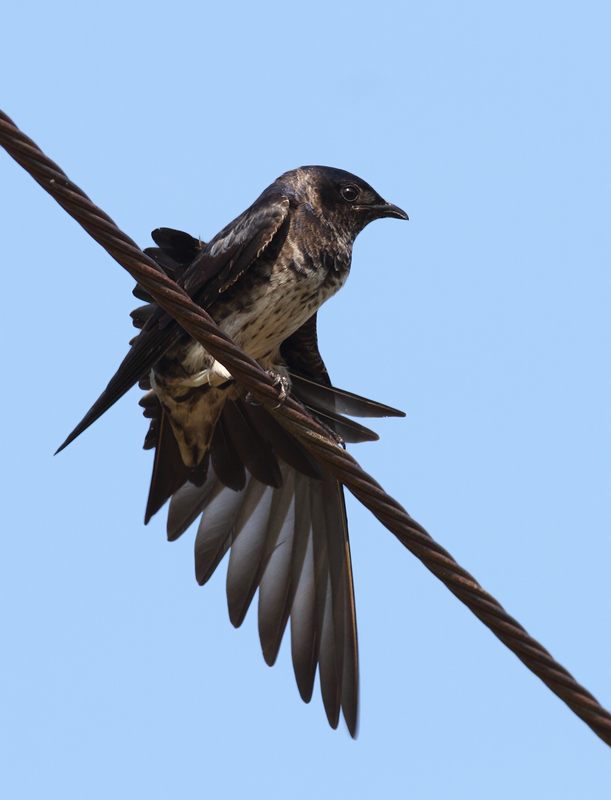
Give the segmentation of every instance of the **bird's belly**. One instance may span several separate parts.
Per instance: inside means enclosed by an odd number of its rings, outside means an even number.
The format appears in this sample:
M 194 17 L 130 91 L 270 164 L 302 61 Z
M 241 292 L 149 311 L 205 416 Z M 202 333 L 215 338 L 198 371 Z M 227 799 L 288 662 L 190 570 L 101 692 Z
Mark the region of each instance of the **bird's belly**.
M 260 361 L 276 354 L 281 343 L 309 319 L 325 301 L 341 287 L 347 276 L 338 274 L 331 278 L 325 269 L 304 269 L 301 265 L 282 266 L 277 263 L 272 271 L 262 281 L 253 274 L 248 291 L 242 291 L 224 302 L 222 297 L 210 311 L 217 324 L 249 355 Z
M 250 356 L 260 362 L 265 369 L 281 369 L 278 353 L 281 344 L 313 315 L 324 301 L 334 294 L 345 282 L 349 268 L 349 260 L 344 270 L 338 270 L 308 265 L 293 250 L 287 258 L 277 258 L 272 263 L 262 261 L 252 267 L 208 308 L 209 313 L 220 328 L 225 332 Z M 188 376 L 200 376 L 208 370 L 218 369 L 219 374 L 215 379 L 216 384 L 222 381 L 223 370 L 201 344 L 191 340 L 180 345 L 156 368 L 156 372 L 163 372 L 164 381 L 168 387 L 176 380 L 181 388 Z
M 264 286 L 251 298 L 246 306 L 230 311 L 219 323 L 221 328 L 241 347 L 255 359 L 260 359 L 269 354 L 276 352 L 282 342 L 299 328 L 319 307 L 323 301 L 318 286 L 310 286 L 294 282 L 287 281 L 280 287 Z

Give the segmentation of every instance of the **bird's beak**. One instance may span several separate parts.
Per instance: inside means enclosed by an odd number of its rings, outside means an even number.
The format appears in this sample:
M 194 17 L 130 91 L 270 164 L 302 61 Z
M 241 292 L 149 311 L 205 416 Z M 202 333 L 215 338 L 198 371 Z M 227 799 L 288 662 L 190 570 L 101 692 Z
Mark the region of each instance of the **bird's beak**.
M 375 218 L 381 218 L 390 217 L 405 220 L 409 219 L 407 213 L 394 204 L 383 202 L 378 204 L 356 205 L 352 207 L 356 210 L 367 210 L 374 213 Z
M 397 206 L 390 203 L 384 203 L 375 207 L 376 215 L 382 218 L 389 217 L 405 220 L 409 219 L 407 213 Z

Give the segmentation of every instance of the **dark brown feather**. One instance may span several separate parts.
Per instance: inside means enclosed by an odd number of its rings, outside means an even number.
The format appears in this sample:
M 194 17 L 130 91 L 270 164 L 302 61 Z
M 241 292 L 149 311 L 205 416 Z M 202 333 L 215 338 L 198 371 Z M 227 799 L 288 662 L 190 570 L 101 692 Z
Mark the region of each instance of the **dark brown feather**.
M 331 386 L 329 375 L 318 348 L 317 325 L 317 313 L 314 313 L 297 331 L 286 339 L 281 345 L 280 352 L 290 372 L 295 375 L 304 377 L 324 386 Z
M 189 479 L 190 469 L 184 464 L 170 423 L 165 413 L 159 404 L 158 414 L 156 418 L 158 422 L 158 433 L 153 471 L 145 515 L 145 525 L 169 498 L 175 492 Z
M 210 447 L 211 461 L 214 471 L 220 482 L 229 488 L 239 492 L 245 485 L 245 472 L 243 463 L 240 458 L 225 425 L 224 415 L 222 415 L 215 428 Z
M 335 432 L 344 442 L 351 443 L 358 443 L 368 441 L 375 441 L 379 440 L 379 435 L 370 429 L 352 420 L 330 411 L 324 411 L 306 404 L 306 408 L 328 428 Z
M 322 470 L 312 455 L 290 434 L 279 424 L 263 406 L 249 405 L 245 403 L 244 407 L 249 419 L 279 458 L 304 475 L 318 479 L 322 479 Z
M 226 434 L 230 439 L 242 463 L 253 477 L 265 484 L 277 488 L 281 487 L 282 479 L 277 460 L 271 447 L 251 422 L 242 399 L 226 402 L 222 414 L 223 423 Z
M 158 246 L 160 253 L 172 259 L 182 270 L 181 275 L 185 269 L 205 247 L 206 243 L 200 239 L 197 239 L 182 231 L 174 229 L 162 227 L 154 230 L 151 235 L 153 239 Z
M 218 298 L 219 294 L 243 274 L 271 243 L 277 234 L 286 237 L 287 226 L 280 230 L 288 216 L 289 200 L 280 192 L 271 186 L 252 206 L 218 234 L 198 254 L 178 281 L 194 300 L 206 309 Z M 165 353 L 185 336 L 184 331 L 172 317 L 158 308 L 151 315 L 115 374 L 102 394 L 56 452 L 60 452 L 116 402 L 136 383 L 146 375 Z
M 308 380 L 301 376 L 291 374 L 292 386 L 292 392 L 301 402 L 315 409 L 340 414 L 346 414 L 350 416 L 367 418 L 392 417 L 405 417 L 405 413 L 391 407 L 332 386 L 326 386 L 312 379 Z

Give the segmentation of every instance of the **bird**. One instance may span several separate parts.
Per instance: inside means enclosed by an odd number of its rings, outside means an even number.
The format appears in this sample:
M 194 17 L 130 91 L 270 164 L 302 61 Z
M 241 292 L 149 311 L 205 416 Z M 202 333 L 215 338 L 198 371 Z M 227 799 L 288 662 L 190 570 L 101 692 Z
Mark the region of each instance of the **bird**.
M 341 711 L 350 734 L 356 739 L 359 713 L 359 677 L 356 615 L 349 539 L 343 487 L 317 460 L 235 381 L 229 372 L 179 326 L 138 284 L 133 294 L 145 303 L 130 315 L 139 334 L 102 394 L 56 452 L 60 452 L 136 384 L 146 392 L 139 403 L 150 422 L 143 448 L 155 450 L 153 468 L 144 524 L 170 499 L 166 536 L 174 542 L 199 518 L 195 544 L 195 578 L 203 586 L 229 550 L 227 593 L 230 621 L 240 627 L 257 590 L 259 635 L 265 662 L 274 665 L 286 628 L 290 624 L 292 661 L 299 693 L 306 704 L 311 699 L 317 671 L 328 723 L 337 729 Z M 231 338 L 280 384 L 280 400 L 289 393 L 342 444 L 378 439 L 377 434 L 344 415 L 360 417 L 405 416 L 401 411 L 333 386 L 318 348 L 317 313 L 320 306 L 343 286 L 350 270 L 354 240 L 367 224 L 379 218 L 409 219 L 401 208 L 385 201 L 367 182 L 339 168 L 307 166 L 283 173 L 250 207 L 207 243 L 176 229 L 158 228 L 151 234 L 156 246 L 144 250 Z

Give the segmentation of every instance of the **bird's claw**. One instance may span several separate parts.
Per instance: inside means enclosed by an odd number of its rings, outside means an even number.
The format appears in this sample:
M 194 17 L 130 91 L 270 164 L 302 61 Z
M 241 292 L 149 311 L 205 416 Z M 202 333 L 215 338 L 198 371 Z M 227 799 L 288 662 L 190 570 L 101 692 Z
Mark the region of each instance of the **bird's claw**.
M 291 388 L 291 384 L 289 379 L 279 373 L 272 370 L 266 370 L 267 374 L 273 379 L 274 387 L 280 386 L 278 397 L 278 404 L 273 408 L 279 408 L 283 405 L 287 398 Z

